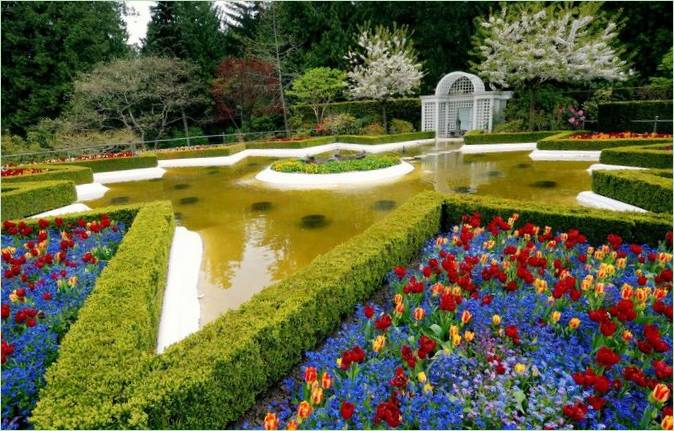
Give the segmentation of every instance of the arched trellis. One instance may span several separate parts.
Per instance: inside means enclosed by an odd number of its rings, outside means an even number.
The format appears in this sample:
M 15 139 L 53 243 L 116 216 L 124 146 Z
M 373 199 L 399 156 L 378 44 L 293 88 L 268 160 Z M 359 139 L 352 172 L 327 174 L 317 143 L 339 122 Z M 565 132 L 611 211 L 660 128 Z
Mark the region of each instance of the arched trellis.
M 460 135 L 469 130 L 482 130 L 491 131 L 493 126 L 495 117 L 501 116 L 506 103 L 511 96 L 512 92 L 505 92 L 487 91 L 482 80 L 476 75 L 457 71 L 444 75 L 437 84 L 435 94 L 421 97 L 422 111 L 422 130 L 427 131 L 432 130 L 436 131 L 436 137 L 444 138 L 449 136 Z

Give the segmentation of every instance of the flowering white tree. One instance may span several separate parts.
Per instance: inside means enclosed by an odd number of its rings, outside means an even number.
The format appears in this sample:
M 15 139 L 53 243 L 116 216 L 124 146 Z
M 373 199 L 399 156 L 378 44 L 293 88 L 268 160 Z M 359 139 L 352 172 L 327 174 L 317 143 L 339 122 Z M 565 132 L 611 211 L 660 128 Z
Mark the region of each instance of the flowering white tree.
M 362 30 L 358 39 L 358 49 L 348 52 L 347 57 L 353 68 L 348 74 L 350 85 L 349 93 L 355 99 L 361 98 L 374 99 L 380 102 L 382 109 L 383 128 L 387 131 L 386 104 L 389 99 L 395 96 L 403 96 L 413 94 L 418 87 L 424 74 L 406 27 L 399 27 L 395 26 L 391 29 L 381 26 L 373 30 L 367 29 Z
M 475 52 L 482 62 L 473 65 L 478 74 L 493 86 L 520 89 L 528 88 L 530 105 L 530 127 L 533 121 L 535 91 L 545 81 L 570 82 L 580 82 L 601 79 L 612 81 L 623 81 L 630 75 L 626 62 L 620 59 L 620 51 L 617 47 L 618 27 L 616 22 L 605 22 L 598 14 L 601 3 L 587 2 L 576 7 L 558 3 L 545 7 L 539 3 L 524 3 L 509 9 L 506 5 L 498 12 L 479 22 L 478 32 L 474 40 Z

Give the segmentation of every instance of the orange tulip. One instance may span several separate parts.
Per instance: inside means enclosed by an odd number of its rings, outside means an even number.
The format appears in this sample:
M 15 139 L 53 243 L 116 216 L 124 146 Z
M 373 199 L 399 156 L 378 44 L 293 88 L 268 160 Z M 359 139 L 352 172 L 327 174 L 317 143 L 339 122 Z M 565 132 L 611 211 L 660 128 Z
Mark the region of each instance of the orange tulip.
M 275 413 L 269 412 L 265 415 L 264 422 L 264 429 L 267 430 L 274 430 L 278 429 L 279 421 Z
M 315 405 L 319 405 L 322 403 L 323 399 L 323 390 L 321 387 L 315 386 L 317 387 L 314 387 L 311 393 L 311 403 Z
M 670 394 L 670 391 L 667 385 L 660 383 L 655 386 L 651 394 L 651 400 L 661 404 L 666 402 L 669 398 Z
M 304 378 L 306 383 L 310 385 L 317 380 L 317 371 L 315 367 L 308 367 L 305 369 Z
M 289 430 L 297 430 L 298 428 L 298 423 L 294 420 L 290 420 L 287 424 L 286 429 Z
M 464 310 L 461 317 L 461 321 L 463 325 L 465 325 L 469 323 L 472 318 L 472 314 L 467 310 Z
M 325 371 L 322 375 L 321 381 L 321 385 L 323 389 L 328 389 L 330 388 L 332 384 L 332 380 L 330 374 L 326 372 Z
M 304 400 L 299 404 L 298 409 L 298 411 L 297 416 L 302 419 L 306 419 L 307 418 L 312 414 L 313 410 L 312 406 L 305 400 Z
M 670 415 L 668 415 L 664 417 L 661 422 L 661 426 L 663 430 L 672 430 L 673 425 L 672 420 L 672 416 Z
M 417 307 L 414 311 L 413 318 L 418 321 L 423 319 L 425 316 L 425 311 L 423 308 L 419 307 Z

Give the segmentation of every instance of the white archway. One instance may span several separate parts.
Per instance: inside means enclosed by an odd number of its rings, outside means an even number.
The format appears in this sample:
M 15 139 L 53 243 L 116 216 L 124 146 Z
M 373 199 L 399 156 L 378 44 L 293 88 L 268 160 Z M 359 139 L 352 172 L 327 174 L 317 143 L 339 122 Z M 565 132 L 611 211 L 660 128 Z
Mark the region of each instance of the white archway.
M 511 96 L 512 92 L 505 92 L 487 91 L 482 80 L 477 75 L 456 71 L 443 76 L 436 86 L 435 95 L 421 96 L 422 114 L 422 130 L 427 131 L 432 130 L 436 131 L 436 137 L 442 138 L 460 135 L 470 130 L 481 130 L 492 131 L 495 116 L 500 116 L 505 106 L 506 102 Z

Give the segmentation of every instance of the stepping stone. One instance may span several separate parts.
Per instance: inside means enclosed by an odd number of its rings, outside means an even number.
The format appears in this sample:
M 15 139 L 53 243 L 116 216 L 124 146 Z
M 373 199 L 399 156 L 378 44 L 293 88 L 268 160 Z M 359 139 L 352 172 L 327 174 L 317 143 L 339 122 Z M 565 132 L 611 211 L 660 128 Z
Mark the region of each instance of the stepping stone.
M 321 214 L 311 214 L 301 218 L 301 228 L 308 229 L 314 229 L 321 228 L 327 226 L 329 222 L 325 216 Z
M 110 203 L 115 205 L 118 204 L 124 204 L 129 202 L 130 198 L 127 196 L 119 196 L 111 199 Z
M 556 181 L 548 180 L 541 180 L 528 184 L 532 187 L 541 188 L 553 188 L 557 187 L 557 183 Z
M 389 211 L 396 207 L 396 201 L 390 200 L 378 200 L 373 204 L 373 208 L 378 211 Z
M 260 201 L 258 202 L 254 202 L 250 207 L 252 211 L 269 211 L 272 207 L 273 206 L 271 202 L 267 201 Z
M 193 197 L 188 197 L 182 198 L 179 200 L 179 204 L 182 205 L 186 205 L 193 204 L 199 201 L 199 198 L 197 197 L 191 196 Z

